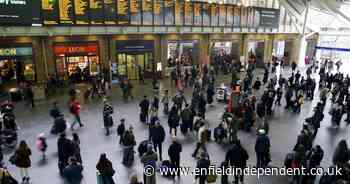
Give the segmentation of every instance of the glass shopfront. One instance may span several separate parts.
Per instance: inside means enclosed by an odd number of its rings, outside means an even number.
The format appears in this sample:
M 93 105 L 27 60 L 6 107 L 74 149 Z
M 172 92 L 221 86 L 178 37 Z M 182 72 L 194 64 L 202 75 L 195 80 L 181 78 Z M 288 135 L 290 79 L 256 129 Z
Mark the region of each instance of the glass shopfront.
M 168 58 L 167 65 L 169 67 L 173 67 L 177 64 L 180 64 L 186 66 L 192 66 L 195 62 L 196 64 L 196 58 L 199 58 L 199 53 L 198 42 L 199 41 L 196 40 L 192 41 L 169 41 L 167 45 L 167 60 Z
M 88 76 L 92 75 L 96 75 L 100 73 L 100 61 L 98 51 L 98 47 L 97 43 L 82 43 L 78 44 L 58 44 L 54 45 L 54 50 L 55 58 L 56 72 L 61 79 L 75 78 L 77 81 L 86 80 Z
M 265 46 L 265 42 L 263 41 L 253 41 L 248 43 L 248 55 L 249 57 L 254 56 L 256 60 L 256 65 L 261 68 L 265 67 L 264 58 Z
M 222 58 L 229 58 L 230 62 L 234 62 L 239 60 L 239 42 L 237 41 L 213 41 L 215 42 L 211 42 L 210 49 L 211 47 L 211 52 L 210 54 L 212 63 L 213 62 L 220 60 Z
M 31 46 L 25 47 L 1 47 L 0 45 L 0 85 L 5 85 L 11 83 L 17 83 L 25 81 L 34 81 L 35 79 L 35 70 L 33 58 L 33 51 Z
M 142 75 L 147 78 L 152 76 L 154 71 L 154 41 L 142 41 L 136 40 L 134 41 L 117 41 L 116 44 L 117 53 L 116 62 L 111 64 L 117 71 L 117 75 L 121 78 L 126 78 L 132 80 L 136 80 L 140 79 L 141 74 Z M 112 71 L 112 75 L 116 75 L 115 71 Z

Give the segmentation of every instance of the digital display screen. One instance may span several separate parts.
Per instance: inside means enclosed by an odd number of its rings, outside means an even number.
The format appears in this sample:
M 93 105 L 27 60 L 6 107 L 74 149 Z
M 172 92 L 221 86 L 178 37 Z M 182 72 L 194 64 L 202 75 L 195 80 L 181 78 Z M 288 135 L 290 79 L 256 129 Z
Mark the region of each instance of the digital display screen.
M 178 25 L 183 25 L 184 15 L 184 2 L 180 0 L 177 0 L 175 3 L 175 24 Z
M 76 24 L 82 25 L 87 24 L 89 24 L 89 4 L 88 0 L 74 0 L 74 4 L 75 20 Z
M 203 11 L 203 26 L 210 26 L 210 15 L 211 17 L 210 11 L 211 9 L 209 4 L 207 3 L 205 3 L 205 5 L 204 3 L 202 7 Z
M 232 27 L 233 26 L 234 12 L 234 7 L 232 6 L 227 6 L 227 19 L 226 26 Z
M 127 0 L 117 0 L 117 5 L 118 9 L 117 14 L 118 24 L 121 25 L 129 24 L 129 1 Z
M 212 4 L 211 7 L 211 26 L 218 26 L 219 12 L 219 10 L 218 5 Z
M 199 26 L 203 25 L 202 24 L 202 3 L 196 2 L 194 4 L 194 25 Z
M 192 25 L 193 23 L 193 2 L 187 1 L 186 0 L 184 7 L 185 5 L 185 11 L 184 9 L 185 15 L 185 25 Z
M 71 24 L 75 23 L 73 21 L 74 12 L 73 7 L 73 0 L 59 0 L 59 20 L 60 24 Z
M 90 20 L 91 24 L 103 24 L 104 20 L 103 13 L 103 0 L 90 0 Z
M 114 0 L 104 0 L 104 23 L 108 25 L 112 25 L 116 24 L 116 18 L 117 20 L 116 13 L 117 15 L 116 8 L 116 1 Z
M 47 0 L 42 0 L 41 3 L 42 14 L 43 20 L 44 25 L 54 25 L 59 24 L 59 10 L 58 3 L 57 1 Z
M 25 25 L 30 26 L 34 24 L 41 24 L 40 7 L 40 1 L 28 0 L 0 0 L 0 23 L 3 25 Z
M 219 8 L 219 26 L 225 26 L 226 24 L 226 6 L 224 5 L 220 5 Z
M 141 23 L 141 8 L 142 2 L 139 0 L 130 0 L 130 23 L 134 25 L 140 25 Z
M 157 25 L 163 25 L 163 11 L 164 1 L 162 0 L 154 0 L 154 24 Z

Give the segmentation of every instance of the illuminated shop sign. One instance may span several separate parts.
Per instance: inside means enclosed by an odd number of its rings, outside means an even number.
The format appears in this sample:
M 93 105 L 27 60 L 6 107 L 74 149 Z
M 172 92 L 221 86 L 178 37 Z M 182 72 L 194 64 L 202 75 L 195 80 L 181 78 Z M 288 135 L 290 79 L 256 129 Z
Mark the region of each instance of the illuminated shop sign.
M 32 55 L 32 48 L 30 47 L 22 47 L 20 48 L 0 48 L 0 56 L 28 56 Z
M 85 45 L 58 45 L 54 46 L 54 51 L 55 55 L 75 54 L 96 54 L 98 51 L 98 46 L 95 44 L 89 44 Z

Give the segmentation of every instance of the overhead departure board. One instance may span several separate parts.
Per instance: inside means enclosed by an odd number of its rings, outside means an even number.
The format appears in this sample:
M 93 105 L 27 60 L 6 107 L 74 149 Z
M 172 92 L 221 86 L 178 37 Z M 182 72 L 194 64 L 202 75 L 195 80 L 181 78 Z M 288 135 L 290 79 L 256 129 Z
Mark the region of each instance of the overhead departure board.
M 40 5 L 40 1 L 28 0 L 0 0 L 0 26 L 10 25 L 10 26 L 14 25 L 29 26 L 34 25 L 41 24 Z
M 113 25 L 116 24 L 116 18 L 117 20 L 116 13 L 117 15 L 116 10 L 116 1 L 114 0 L 104 0 L 104 20 L 105 24 L 109 25 Z
M 104 20 L 103 13 L 103 0 L 90 0 L 90 5 L 89 3 L 90 9 L 90 20 L 91 24 L 103 24 Z
M 127 0 L 117 0 L 117 16 L 118 24 L 121 25 L 129 24 L 129 1 Z
M 184 24 L 183 19 L 184 21 L 184 1 L 180 0 L 176 0 L 175 5 L 175 24 L 178 25 L 182 25 Z
M 239 27 L 240 25 L 240 15 L 241 11 L 240 13 L 240 7 L 239 6 L 235 6 L 234 9 L 234 27 Z
M 211 17 L 210 10 L 211 12 L 210 4 L 206 3 L 204 3 L 202 7 L 203 11 L 203 26 L 210 26 L 210 15 Z
M 60 24 L 71 24 L 75 23 L 73 21 L 74 14 L 73 5 L 73 0 L 59 0 L 59 20 Z
M 153 23 L 153 14 L 152 1 L 148 0 L 142 0 L 142 6 L 143 18 L 142 16 L 143 20 L 143 25 L 152 25 Z
M 184 10 L 185 14 L 185 25 L 192 25 L 193 23 L 193 2 L 189 1 L 185 1 L 185 5 L 183 6 L 185 6 Z
M 164 3 L 164 7 L 165 21 L 165 25 L 174 25 L 175 18 L 174 15 L 175 9 L 174 11 L 175 5 L 175 1 L 173 0 L 165 0 Z
M 59 10 L 58 3 L 57 1 L 47 0 L 43 0 L 41 1 L 42 5 L 41 4 L 42 11 L 43 23 L 46 25 L 54 25 L 59 24 Z
M 227 8 L 227 13 L 226 26 L 231 27 L 233 26 L 233 22 L 234 10 L 234 6 L 230 5 L 228 5 Z
M 74 5 L 75 19 L 75 23 L 81 25 L 89 24 L 89 0 L 74 0 Z
M 164 12 L 163 11 L 164 2 L 163 0 L 154 0 L 154 9 L 153 7 L 154 13 L 154 24 L 157 25 L 163 25 L 163 20 L 164 22 L 163 15 Z
M 202 3 L 198 2 L 195 2 L 194 5 L 194 25 L 199 26 L 203 25 L 202 24 Z
M 140 25 L 141 23 L 141 8 L 142 4 L 140 3 L 143 3 L 139 0 L 130 0 L 130 23 L 133 25 Z

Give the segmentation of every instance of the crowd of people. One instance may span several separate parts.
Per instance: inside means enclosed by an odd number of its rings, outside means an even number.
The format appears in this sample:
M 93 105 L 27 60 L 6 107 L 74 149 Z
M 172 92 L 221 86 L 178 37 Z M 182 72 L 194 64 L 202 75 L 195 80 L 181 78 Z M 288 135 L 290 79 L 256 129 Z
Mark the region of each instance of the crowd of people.
M 231 82 L 228 86 L 233 90 L 231 95 L 234 100 L 230 100 L 212 133 L 211 127 L 207 115 L 207 108 L 214 102 L 217 68 L 206 65 L 200 66 L 193 66 L 191 70 L 183 71 L 181 67 L 176 67 L 171 73 L 171 81 L 178 91 L 173 97 L 166 89 L 162 96 L 156 95 L 151 98 L 145 95 L 138 105 L 140 109 L 139 119 L 148 129 L 148 139 L 137 143 L 133 125 L 127 128 L 124 117 L 118 124 L 117 131 L 119 142 L 123 149 L 122 164 L 131 168 L 135 160 L 134 153 L 137 146 L 138 156 L 144 167 L 163 168 L 181 168 L 183 147 L 178 139 L 179 133 L 196 139 L 195 148 L 191 156 L 198 160 L 195 168 L 208 169 L 212 164 L 207 144 L 214 138 L 215 142 L 223 146 L 230 145 L 224 159 L 219 167 L 227 167 L 246 168 L 248 160 L 253 157 L 244 147 L 238 133 L 239 131 L 250 132 L 255 128 L 257 136 L 254 149 L 256 153 L 256 168 L 268 168 L 271 161 L 271 149 L 274 149 L 270 142 L 269 134 L 271 130 L 269 123 L 270 117 L 275 116 L 274 111 L 283 104 L 285 109 L 291 113 L 301 113 L 305 101 L 315 99 L 317 85 L 315 71 L 319 71 L 320 78 L 318 82 L 319 90 L 319 100 L 311 117 L 306 118 L 294 149 L 287 153 L 284 165 L 289 168 L 299 168 L 304 167 L 308 169 L 319 167 L 323 161 L 324 151 L 314 141 L 323 120 L 326 103 L 332 103 L 329 113 L 332 117 L 332 126 L 339 128 L 343 114 L 347 114 L 346 122 L 350 122 L 350 94 L 348 90 L 350 83 L 350 78 L 339 72 L 334 73 L 333 69 L 327 64 L 320 66 L 319 70 L 314 65 L 308 66 L 304 76 L 296 67 L 296 63 L 292 63 L 292 73 L 288 76 L 279 74 L 284 68 L 277 63 L 265 67 L 261 82 L 260 76 L 256 76 L 256 67 L 253 61 L 242 76 L 240 72 L 241 68 L 237 65 L 230 63 L 229 71 L 221 70 L 223 74 L 231 73 Z M 63 178 L 70 184 L 80 184 L 83 178 L 83 169 L 79 135 L 74 131 L 77 124 L 81 129 L 84 125 L 80 117 L 81 105 L 78 100 L 76 90 L 73 88 L 68 91 L 70 96 L 67 107 L 75 119 L 71 124 L 67 123 L 57 101 L 49 112 L 54 121 L 51 133 L 57 135 L 58 169 Z M 333 165 L 343 168 L 343 176 L 321 176 L 320 184 L 333 184 L 341 182 L 345 183 L 350 181 L 350 151 L 345 140 L 341 140 L 333 155 Z M 31 167 L 31 150 L 25 141 L 20 141 L 19 146 L 10 158 L 11 163 L 21 169 L 21 175 L 23 183 L 28 183 L 30 179 L 27 169 Z M 116 172 L 111 161 L 106 153 L 102 153 L 96 165 L 98 181 L 103 184 L 111 184 L 116 183 L 113 178 Z M 110 135 L 110 129 L 114 124 L 112 115 L 115 110 L 108 100 L 104 97 L 102 113 L 106 137 Z M 9 113 L 12 104 L 8 103 L 0 108 L 5 116 L 2 129 L 10 129 L 17 132 L 13 113 Z M 316 178 L 312 176 L 293 175 L 290 183 L 302 184 L 307 183 L 315 183 Z M 48 147 L 45 134 L 39 134 L 37 140 L 37 148 L 42 154 L 43 159 L 46 159 L 45 152 Z M 216 182 L 216 175 L 202 173 L 194 178 L 201 184 Z M 143 174 L 143 184 L 155 184 L 157 179 L 156 174 L 150 175 Z M 169 160 L 165 159 L 163 152 L 163 145 L 168 136 L 172 141 L 167 151 Z M 14 179 L 4 167 L 0 171 L 0 177 Z M 236 174 L 233 183 L 244 183 L 244 174 Z M 167 116 L 168 130 L 159 117 L 160 113 Z M 221 178 L 221 184 L 230 184 L 230 178 L 224 174 Z M 192 88 L 192 93 L 190 99 L 184 93 L 183 88 Z M 75 133 L 69 139 L 65 132 L 68 127 Z M 123 91 L 124 99 L 132 98 L 131 92 Z M 133 176 L 130 183 L 139 184 L 138 176 Z M 181 176 L 179 172 L 169 176 L 174 179 Z M 12 118 L 10 124 L 8 118 Z

